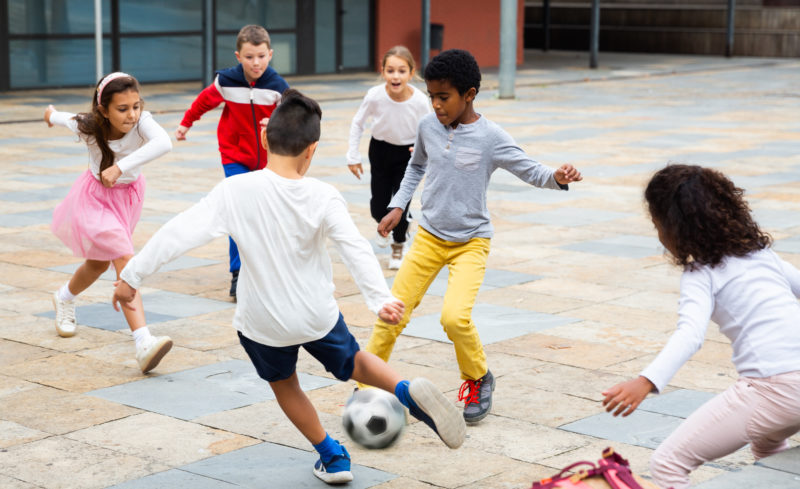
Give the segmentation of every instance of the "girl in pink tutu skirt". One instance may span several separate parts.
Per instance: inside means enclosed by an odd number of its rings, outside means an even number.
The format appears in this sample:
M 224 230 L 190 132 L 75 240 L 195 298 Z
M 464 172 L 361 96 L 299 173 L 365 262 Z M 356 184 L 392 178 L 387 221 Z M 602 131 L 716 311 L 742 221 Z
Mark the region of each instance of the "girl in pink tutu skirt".
M 118 275 L 134 254 L 132 234 L 141 214 L 146 181 L 141 173 L 141 166 L 170 151 L 172 146 L 168 134 L 153 118 L 150 113 L 142 111 L 143 104 L 137 79 L 127 74 L 118 72 L 107 75 L 97 85 L 93 96 L 91 112 L 75 114 L 57 111 L 51 104 L 45 111 L 44 119 L 51 128 L 55 123 L 69 128 L 85 142 L 89 151 L 89 168 L 75 181 L 66 199 L 55 208 L 51 229 L 74 253 L 86 259 L 67 283 L 53 294 L 56 330 L 61 337 L 76 335 L 75 298 L 97 280 L 112 263 Z M 155 367 L 172 346 L 170 337 L 152 337 L 146 325 L 141 296 L 137 294 L 132 309 L 123 310 L 136 342 L 136 358 L 143 373 Z

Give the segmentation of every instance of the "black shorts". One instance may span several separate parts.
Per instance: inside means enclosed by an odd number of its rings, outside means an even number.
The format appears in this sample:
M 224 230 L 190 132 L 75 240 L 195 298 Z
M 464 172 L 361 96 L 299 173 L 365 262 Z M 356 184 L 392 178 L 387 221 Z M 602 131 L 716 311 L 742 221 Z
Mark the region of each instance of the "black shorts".
M 269 382 L 273 382 L 287 379 L 295 372 L 298 352 L 301 346 L 322 364 L 328 372 L 332 373 L 337 379 L 345 381 L 351 378 L 354 367 L 354 357 L 359 350 L 359 346 L 356 340 L 349 331 L 340 312 L 337 322 L 331 331 L 323 338 L 303 344 L 283 347 L 272 347 L 253 341 L 238 332 L 240 342 L 250 358 L 259 376 Z

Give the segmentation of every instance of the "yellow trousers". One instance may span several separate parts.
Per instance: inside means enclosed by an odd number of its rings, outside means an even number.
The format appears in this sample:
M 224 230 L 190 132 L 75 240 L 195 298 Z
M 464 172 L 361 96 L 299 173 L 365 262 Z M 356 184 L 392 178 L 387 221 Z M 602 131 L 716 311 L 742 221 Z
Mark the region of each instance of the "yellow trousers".
M 464 243 L 445 241 L 419 227 L 411 246 L 393 282 L 392 295 L 405 303 L 405 312 L 401 321 L 395 325 L 388 324 L 379 319 L 375 324 L 366 350 L 388 361 L 397 337 L 409 322 L 412 313 L 443 266 L 449 266 L 448 284 L 444 299 L 440 322 L 448 338 L 453 342 L 462 380 L 477 380 L 487 373 L 486 355 L 471 315 L 477 294 L 483 280 L 490 247 L 490 238 L 474 238 Z

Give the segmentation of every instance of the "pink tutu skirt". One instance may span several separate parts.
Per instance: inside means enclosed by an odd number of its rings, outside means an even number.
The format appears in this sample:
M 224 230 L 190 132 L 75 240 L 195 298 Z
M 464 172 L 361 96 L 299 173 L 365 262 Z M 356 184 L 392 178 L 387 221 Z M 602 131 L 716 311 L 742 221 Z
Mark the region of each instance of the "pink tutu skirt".
M 108 261 L 133 254 L 132 233 L 141 215 L 145 186 L 145 180 L 142 174 L 135 182 L 128 184 L 117 184 L 111 188 L 106 188 L 87 170 L 75 182 L 66 198 L 54 210 L 51 231 L 71 249 L 74 255 L 93 260 Z

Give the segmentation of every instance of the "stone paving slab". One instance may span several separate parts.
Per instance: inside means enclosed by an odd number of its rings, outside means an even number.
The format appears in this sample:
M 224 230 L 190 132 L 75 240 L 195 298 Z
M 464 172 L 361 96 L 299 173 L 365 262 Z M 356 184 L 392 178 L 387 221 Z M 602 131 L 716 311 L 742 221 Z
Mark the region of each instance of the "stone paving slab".
M 615 417 L 608 413 L 599 414 L 559 427 L 562 429 L 571 432 L 648 448 L 654 449 L 684 420 L 680 418 L 641 410 L 638 410 L 625 418 Z
M 222 411 L 245 406 L 265 400 L 274 399 L 274 395 L 266 382 L 259 378 L 250 362 L 239 360 L 228 361 L 187 370 L 93 391 L 86 393 L 89 395 L 153 412 L 185 420 L 190 420 L 206 415 Z M 309 390 L 330 385 L 339 381 L 299 373 L 302 389 Z
M 263 443 L 258 445 L 246 448 L 184 466 L 177 469 L 114 486 L 110 489 L 161 489 L 165 487 L 182 487 L 223 489 L 233 487 L 260 489 L 280 481 L 281 487 L 302 489 L 309 488 L 325 488 L 329 486 L 314 476 L 311 469 L 318 457 L 314 453 L 270 443 Z M 368 488 L 393 479 L 395 475 L 354 464 L 351 470 L 355 479 L 346 486 L 349 488 Z
M 484 279 L 479 290 L 484 291 L 532 282 L 541 278 L 540 276 L 506 270 L 486 268 Z M 440 271 L 427 290 L 426 295 L 444 297 L 447 288 L 449 273 L 449 269 L 446 265 Z M 395 277 L 387 277 L 387 283 L 391 289 Z M 377 249 L 383 253 L 387 253 L 386 248 L 379 248 L 373 245 Z
M 487 345 L 576 321 L 575 319 L 512 308 L 485 304 L 476 304 L 472 311 L 472 317 L 483 344 Z M 405 335 L 429 339 L 442 342 L 450 342 L 443 330 L 440 321 L 440 314 L 431 314 L 412 319 L 403 331 Z
M 694 411 L 715 396 L 713 393 L 683 389 L 679 389 L 668 393 L 650 397 L 641 403 L 638 409 L 640 410 L 683 418 L 687 418 Z
M 792 474 L 796 476 L 800 476 L 800 447 L 795 447 L 777 454 L 764 458 L 756 462 L 756 465 Z M 798 477 L 797 481 L 800 481 L 800 477 Z
M 696 489 L 723 489 L 746 488 L 764 488 L 769 487 L 791 489 L 796 487 L 800 487 L 800 476 L 780 471 L 757 466 L 746 466 L 738 471 L 725 473 L 696 486 Z

